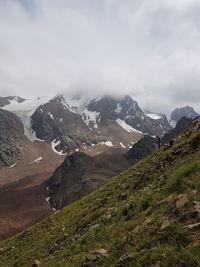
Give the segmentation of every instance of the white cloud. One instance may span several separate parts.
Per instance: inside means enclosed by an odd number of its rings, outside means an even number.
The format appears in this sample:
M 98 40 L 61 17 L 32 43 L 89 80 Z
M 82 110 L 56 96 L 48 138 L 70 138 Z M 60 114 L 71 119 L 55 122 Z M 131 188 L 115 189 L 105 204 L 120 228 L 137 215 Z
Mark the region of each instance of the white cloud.
M 0 0 L 0 95 L 16 94 L 24 96 L 47 94 L 55 94 L 60 91 L 65 90 L 69 91 L 80 90 L 92 92 L 130 93 L 142 105 L 153 110 L 167 112 L 176 106 L 187 104 L 193 105 L 200 111 L 199 103 L 200 51 L 200 21 L 199 17 L 200 3 L 196 0 L 182 0 L 170 1 L 150 0 L 146 1 L 142 0 L 84 0 L 28 0 Z

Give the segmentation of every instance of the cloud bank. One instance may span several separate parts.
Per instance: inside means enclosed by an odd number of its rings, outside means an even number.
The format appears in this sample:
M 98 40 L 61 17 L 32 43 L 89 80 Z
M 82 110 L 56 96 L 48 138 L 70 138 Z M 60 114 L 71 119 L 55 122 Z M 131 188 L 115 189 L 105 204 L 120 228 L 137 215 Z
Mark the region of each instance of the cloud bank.
M 173 1 L 147 0 L 55 0 L 0 0 L 0 95 L 18 94 L 25 97 L 44 95 L 53 95 L 60 92 L 72 93 L 79 91 L 88 94 L 92 93 L 131 94 L 143 107 L 161 112 L 167 112 L 177 106 L 188 104 L 193 106 L 200 112 L 200 16 L 200 0 L 179 0 Z

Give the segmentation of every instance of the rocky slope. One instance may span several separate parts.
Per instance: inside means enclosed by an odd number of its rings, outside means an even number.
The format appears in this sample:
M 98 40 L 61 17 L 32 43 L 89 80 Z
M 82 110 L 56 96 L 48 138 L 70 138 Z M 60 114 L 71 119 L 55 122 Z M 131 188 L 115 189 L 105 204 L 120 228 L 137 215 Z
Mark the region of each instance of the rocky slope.
M 197 121 L 191 129 L 178 138 L 171 148 L 163 148 L 154 152 L 154 153 L 115 178 L 99 190 L 68 206 L 59 212 L 33 227 L 13 238 L 0 243 L 1 259 L 0 266 L 29 266 L 35 262 L 44 266 L 149 266 L 199 266 L 200 228 L 199 218 L 200 210 L 200 183 L 198 178 L 200 171 L 199 159 L 200 153 L 200 121 Z
M 24 138 L 23 125 L 19 118 L 14 114 L 10 112 L 0 109 L 0 168 L 4 167 L 8 167 L 11 166 L 16 163 L 16 161 L 20 158 L 22 154 L 21 149 L 21 139 L 23 139 Z
M 48 199 L 50 204 L 55 211 L 77 200 L 95 190 L 107 182 L 111 178 L 138 161 L 151 154 L 154 150 L 158 148 L 158 139 L 145 134 L 145 136 L 132 146 L 132 147 L 128 152 L 112 149 L 109 153 L 101 153 L 99 156 L 91 157 L 83 153 L 78 152 L 66 158 L 60 167 L 59 166 L 47 183 L 48 193 Z M 176 138 L 179 134 L 192 126 L 193 120 L 186 118 L 182 118 L 177 124 L 175 128 L 166 133 L 161 140 L 162 145 L 168 144 L 170 140 Z
M 163 145 L 168 143 L 171 140 L 175 138 L 181 133 L 185 131 L 191 127 L 193 123 L 194 119 L 185 117 L 182 117 L 177 123 L 175 127 L 175 128 L 172 129 L 168 132 L 162 137 L 161 142 Z
M 175 124 L 183 117 L 184 117 L 188 118 L 193 119 L 199 116 L 199 115 L 193 108 L 189 106 L 184 106 L 186 107 L 177 108 L 172 112 L 170 122 L 174 124 Z
M 156 121 L 159 126 L 159 128 L 160 128 L 162 129 L 160 131 L 156 132 L 155 133 L 156 137 L 157 136 L 159 135 L 160 137 L 164 135 L 162 134 L 167 132 L 171 129 L 171 125 L 169 123 L 167 118 L 165 114 L 159 113 L 155 113 L 148 110 L 144 110 L 145 115 L 149 117 L 155 121 Z M 159 132 L 161 131 L 161 133 Z
M 129 167 L 131 165 L 131 161 L 122 152 L 115 148 L 112 152 L 106 153 L 105 152 L 98 156 L 92 157 L 86 154 L 81 152 L 77 152 L 65 158 L 64 162 L 56 170 L 53 175 L 48 181 L 46 185 L 48 193 L 48 200 L 53 209 L 57 210 L 79 199 L 97 189 L 104 184 L 113 177 Z

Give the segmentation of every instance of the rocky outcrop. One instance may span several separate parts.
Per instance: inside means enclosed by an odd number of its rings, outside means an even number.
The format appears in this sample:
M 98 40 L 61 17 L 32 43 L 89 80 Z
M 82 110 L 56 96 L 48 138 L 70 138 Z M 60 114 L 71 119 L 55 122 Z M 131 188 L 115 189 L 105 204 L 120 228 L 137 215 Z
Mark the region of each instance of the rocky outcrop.
M 133 160 L 133 162 L 139 161 L 140 160 L 152 153 L 157 147 L 157 138 L 154 138 L 150 136 L 146 135 L 139 141 L 139 142 L 132 146 L 132 147 L 128 152 L 127 154 L 129 158 Z
M 0 130 L 1 128 L 0 135 L 0 168 L 5 167 L 11 166 L 12 165 L 20 158 L 22 153 L 21 152 L 20 139 L 23 137 L 24 133 L 24 129 L 22 124 L 19 118 L 14 114 L 8 111 L 0 109 Z
M 193 120 L 189 118 L 184 117 L 180 119 L 176 125 L 175 128 L 172 129 L 168 132 L 162 137 L 161 142 L 163 145 L 168 143 L 171 140 L 177 137 L 181 132 L 185 131 L 191 127 L 193 123 Z
M 102 154 L 98 156 L 92 157 L 84 153 L 80 152 L 76 152 L 69 156 L 67 156 L 61 166 L 57 168 L 52 177 L 48 180 L 47 185 L 48 194 L 50 203 L 53 208 L 57 210 L 64 206 L 69 204 L 81 198 L 86 195 L 95 190 L 104 184 L 112 177 L 116 175 L 130 166 L 130 162 L 128 158 L 117 150 L 112 153 L 108 153 Z

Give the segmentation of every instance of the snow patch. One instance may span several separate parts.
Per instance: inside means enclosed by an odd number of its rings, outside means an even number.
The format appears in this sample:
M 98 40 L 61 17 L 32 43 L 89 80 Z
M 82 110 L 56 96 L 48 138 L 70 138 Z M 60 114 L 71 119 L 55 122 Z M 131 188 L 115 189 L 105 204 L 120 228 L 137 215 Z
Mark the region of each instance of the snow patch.
M 94 112 L 90 111 L 89 112 L 87 108 L 85 108 L 82 113 L 82 118 L 83 120 L 90 129 L 91 129 L 90 127 L 91 123 L 93 127 L 97 129 L 98 129 L 98 125 L 97 122 L 100 118 L 100 113 L 98 112 Z
M 131 133 L 138 133 L 143 134 L 143 133 L 133 128 L 133 127 L 129 125 L 124 121 L 120 119 L 117 119 L 116 121 L 119 126 L 120 126 L 128 132 Z
M 118 103 L 116 109 L 113 111 L 119 114 L 119 112 L 120 114 L 122 110 L 122 106 Z
M 122 148 L 126 148 L 126 146 L 124 146 L 124 145 L 121 141 L 120 144 Z
M 55 153 L 61 156 L 65 155 L 67 154 L 62 151 L 60 151 L 60 152 L 56 150 L 56 146 L 57 146 L 61 143 L 59 139 L 58 140 L 57 142 L 55 138 L 51 143 L 52 148 Z
M 36 159 L 32 162 L 35 163 L 40 163 L 40 161 L 44 158 L 40 157 Z
M 46 197 L 48 198 L 45 198 L 46 202 L 50 205 L 50 197 Z
M 48 115 L 52 118 L 50 119 L 54 120 L 54 117 L 52 113 L 50 112 L 48 112 Z
M 172 120 L 170 120 L 169 123 L 174 129 L 176 126 L 176 121 Z
M 157 114 L 149 113 L 145 114 L 152 119 L 156 120 L 161 119 L 161 118 L 162 117 Z
M 104 141 L 106 142 L 103 141 L 98 143 L 100 145 L 104 145 L 109 147 L 113 147 L 113 145 L 111 141 Z
M 10 166 L 8 167 L 11 168 L 12 168 L 16 166 L 16 163 Z

